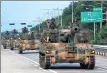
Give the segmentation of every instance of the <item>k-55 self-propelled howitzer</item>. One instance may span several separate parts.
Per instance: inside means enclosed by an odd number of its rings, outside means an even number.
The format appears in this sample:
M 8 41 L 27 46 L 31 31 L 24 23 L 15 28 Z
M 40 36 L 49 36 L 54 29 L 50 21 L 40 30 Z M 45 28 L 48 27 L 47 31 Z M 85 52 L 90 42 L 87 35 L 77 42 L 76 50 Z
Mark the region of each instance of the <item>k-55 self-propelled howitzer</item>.
M 21 54 L 26 50 L 38 50 L 40 46 L 39 47 L 39 42 L 36 38 L 35 40 L 35 33 L 33 32 L 29 32 L 27 27 L 25 27 L 22 29 L 22 33 L 20 35 L 20 40 L 19 53 Z
M 56 27 L 58 26 L 53 22 L 55 21 L 53 18 L 52 20 L 47 22 L 48 28 L 43 31 L 42 33 L 41 42 L 41 46 L 39 54 L 39 60 L 40 66 L 44 68 L 45 69 L 46 69 L 50 68 L 52 64 L 61 63 L 80 63 L 80 65 L 82 68 L 89 69 L 94 69 L 95 65 L 95 49 L 94 49 L 92 44 L 89 43 L 90 39 L 90 35 L 89 30 L 84 29 L 80 29 L 80 28 L 77 24 L 73 24 L 69 29 L 60 29 L 60 27 Z

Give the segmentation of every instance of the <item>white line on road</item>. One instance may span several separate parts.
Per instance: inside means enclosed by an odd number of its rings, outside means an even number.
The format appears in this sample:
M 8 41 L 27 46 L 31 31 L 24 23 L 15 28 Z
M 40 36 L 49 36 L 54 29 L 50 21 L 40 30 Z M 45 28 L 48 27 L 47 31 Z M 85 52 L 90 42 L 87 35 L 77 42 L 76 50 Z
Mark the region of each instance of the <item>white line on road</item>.
M 40 67 L 38 62 L 37 62 L 33 60 L 23 56 L 19 54 L 14 53 L 16 52 L 10 51 L 13 53 L 18 56 L 20 56 L 20 58 L 27 60 L 32 63 L 36 64 L 37 65 L 33 65 L 37 67 L 38 66 L 41 68 L 38 68 L 44 71 L 49 71 L 53 73 L 58 73 L 56 71 L 49 69 L 46 70 Z M 97 68 L 100 70 L 102 70 L 107 71 L 107 70 L 106 70 L 102 68 Z
M 94 47 L 107 47 L 107 45 L 94 45 Z
M 18 56 L 20 56 L 20 58 L 28 60 L 30 62 L 32 62 L 36 64 L 37 65 L 33 65 L 37 67 L 38 65 L 39 67 L 39 63 L 32 60 L 19 54 L 15 54 L 17 53 L 10 51 L 13 53 Z M 49 71 L 53 73 L 57 73 L 57 72 L 50 69 L 46 70 L 44 70 L 44 69 L 40 67 L 39 69 L 43 70 L 44 71 Z
M 54 73 L 58 73 L 57 72 L 50 69 L 48 70 L 52 72 Z
M 107 70 L 102 68 L 97 68 L 99 69 L 107 72 Z

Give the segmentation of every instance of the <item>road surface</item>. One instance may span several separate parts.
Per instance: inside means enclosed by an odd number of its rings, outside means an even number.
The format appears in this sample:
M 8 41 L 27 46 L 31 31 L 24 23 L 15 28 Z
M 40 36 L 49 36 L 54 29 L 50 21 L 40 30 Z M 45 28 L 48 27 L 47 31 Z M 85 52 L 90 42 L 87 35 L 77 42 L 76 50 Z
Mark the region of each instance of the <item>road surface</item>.
M 32 63 L 25 59 L 20 55 L 16 54 L 12 51 L 8 50 L 10 49 L 5 49 L 1 48 L 1 73 L 51 73 L 49 71 L 43 70 L 37 65 Z
M 39 62 L 39 58 L 38 60 L 39 56 L 38 51 L 32 50 L 26 51 L 25 50 L 23 54 L 18 54 L 18 49 L 16 49 L 12 51 L 9 49 L 3 49 L 2 47 L 1 52 L 2 52 L 1 55 L 1 65 L 2 63 L 1 67 L 2 73 L 36 73 L 34 72 L 41 73 L 84 73 L 82 72 L 89 73 L 107 73 L 107 59 L 106 57 L 102 57 L 96 56 L 96 65 L 94 70 L 91 70 L 81 69 L 79 64 L 78 63 L 68 64 L 69 63 L 60 64 L 52 65 L 51 69 L 45 70 L 41 68 L 40 69 Z

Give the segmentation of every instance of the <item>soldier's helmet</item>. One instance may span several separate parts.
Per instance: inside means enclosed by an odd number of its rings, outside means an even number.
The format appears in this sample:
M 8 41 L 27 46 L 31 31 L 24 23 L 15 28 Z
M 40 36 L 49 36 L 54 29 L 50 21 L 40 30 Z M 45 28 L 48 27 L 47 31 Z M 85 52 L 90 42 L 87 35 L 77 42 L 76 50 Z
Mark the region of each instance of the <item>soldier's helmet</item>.
M 25 27 L 23 28 L 22 29 L 23 34 L 24 33 L 28 33 L 28 29 L 29 28 Z
M 51 22 L 55 22 L 55 19 L 53 18 L 52 17 Z
M 50 29 L 55 29 L 56 28 L 55 19 L 53 17 L 50 21 L 49 26 Z

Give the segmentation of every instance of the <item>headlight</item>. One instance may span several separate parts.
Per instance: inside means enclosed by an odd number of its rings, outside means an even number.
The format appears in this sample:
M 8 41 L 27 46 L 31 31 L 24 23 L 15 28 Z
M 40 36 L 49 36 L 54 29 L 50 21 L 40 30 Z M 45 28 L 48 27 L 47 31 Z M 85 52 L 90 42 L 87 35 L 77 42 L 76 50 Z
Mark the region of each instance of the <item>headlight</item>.
M 48 50 L 47 49 L 46 54 L 50 54 L 52 52 Z
M 91 50 L 91 54 L 95 54 L 95 50 Z

